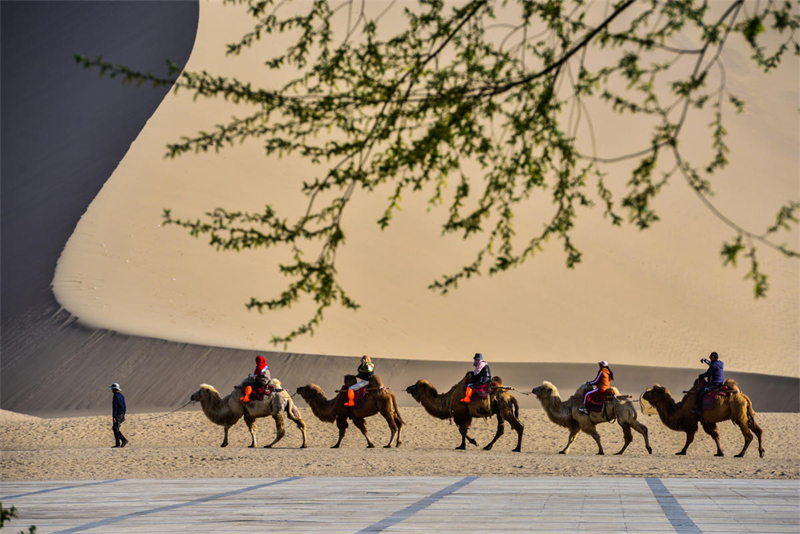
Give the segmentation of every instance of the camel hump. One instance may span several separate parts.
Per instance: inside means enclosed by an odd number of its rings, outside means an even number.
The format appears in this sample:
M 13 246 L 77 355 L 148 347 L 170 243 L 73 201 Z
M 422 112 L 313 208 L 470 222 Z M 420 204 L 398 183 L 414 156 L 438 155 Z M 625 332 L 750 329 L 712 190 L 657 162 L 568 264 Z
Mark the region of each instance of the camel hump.
M 381 379 L 378 375 L 374 375 L 370 378 L 368 387 L 372 388 L 381 389 L 385 386 L 384 385 Z
M 734 392 L 740 392 L 740 390 L 738 384 L 734 379 L 730 378 L 725 380 L 724 385 L 730 390 Z

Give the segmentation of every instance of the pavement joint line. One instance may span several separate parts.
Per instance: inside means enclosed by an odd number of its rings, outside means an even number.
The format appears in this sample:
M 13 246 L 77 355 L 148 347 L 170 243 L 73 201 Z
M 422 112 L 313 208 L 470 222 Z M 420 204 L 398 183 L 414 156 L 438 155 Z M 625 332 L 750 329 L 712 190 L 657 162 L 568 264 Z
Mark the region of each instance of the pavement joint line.
M 0 497 L 0 500 L 6 500 L 19 498 L 57 491 L 66 490 L 102 484 L 117 482 L 125 479 L 111 479 L 109 480 L 96 481 L 87 483 L 68 486 L 64 486 L 35 491 L 31 492 L 5 496 Z
M 653 478 L 647 477 L 646 481 L 662 510 L 673 527 L 678 534 L 691 533 L 703 533 L 691 519 L 690 519 L 685 511 L 659 478 Z
M 59 531 L 53 534 L 69 534 L 106 526 L 124 521 L 128 519 L 181 508 L 235 495 L 283 483 L 301 479 L 303 477 L 291 477 L 270 482 L 242 488 L 189 501 L 148 510 L 144 510 L 102 520 Z
M 427 508 L 433 504 L 479 478 L 475 476 L 466 477 L 451 485 L 430 495 L 403 509 L 396 512 L 388 517 L 357 532 L 356 534 L 376 532 L 381 532 L 409 518 L 418 512 Z

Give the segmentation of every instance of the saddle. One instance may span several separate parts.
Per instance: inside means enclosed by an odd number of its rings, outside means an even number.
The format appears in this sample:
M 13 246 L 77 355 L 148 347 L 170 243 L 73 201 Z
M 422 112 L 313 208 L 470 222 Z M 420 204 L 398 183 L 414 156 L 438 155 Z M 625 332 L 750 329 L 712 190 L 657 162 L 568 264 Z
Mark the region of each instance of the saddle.
M 488 398 L 492 390 L 493 383 L 491 381 L 474 388 L 471 399 L 484 400 Z
M 260 401 L 267 397 L 271 395 L 273 391 L 272 387 L 268 385 L 253 387 L 250 397 L 250 401 Z
M 730 391 L 727 385 L 723 385 L 709 391 L 703 395 L 702 404 L 702 410 L 705 411 L 712 410 L 714 406 L 715 401 L 717 397 L 725 397 L 729 395 L 732 391 Z
M 355 407 L 360 407 L 363 405 L 365 398 L 369 395 L 369 390 L 370 385 L 365 387 L 358 390 L 355 390 L 354 395 L 354 401 Z
M 603 391 L 597 391 L 590 394 L 586 401 L 586 407 L 587 411 L 592 412 L 601 412 L 608 396 L 613 397 L 613 393 L 610 389 Z

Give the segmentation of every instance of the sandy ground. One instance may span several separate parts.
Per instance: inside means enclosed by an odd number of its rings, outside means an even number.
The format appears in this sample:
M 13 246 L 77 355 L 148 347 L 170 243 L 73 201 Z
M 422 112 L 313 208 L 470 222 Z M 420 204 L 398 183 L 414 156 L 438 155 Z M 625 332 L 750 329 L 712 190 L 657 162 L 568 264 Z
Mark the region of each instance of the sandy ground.
M 287 427 L 287 436 L 271 451 L 260 447 L 276 435 L 272 424 L 264 419 L 258 428 L 259 448 L 249 450 L 249 435 L 242 421 L 230 430 L 230 446 L 221 449 L 222 428 L 211 424 L 200 411 L 130 415 L 122 429 L 131 443 L 124 449 L 114 449 L 110 416 L 47 419 L 0 411 L 0 480 L 82 480 L 86 479 L 303 476 L 453 476 L 467 474 L 485 476 L 627 476 L 800 479 L 800 414 L 758 413 L 757 420 L 764 430 L 765 458 L 759 458 L 754 440 L 745 458 L 733 458 L 743 444 L 740 432 L 729 423 L 719 424 L 725 458 L 715 458 L 712 440 L 700 431 L 685 458 L 673 455 L 683 446 L 684 435 L 667 429 L 656 417 L 638 416 L 649 429 L 653 455 L 647 455 L 641 436 L 635 433 L 633 442 L 623 456 L 612 455 L 622 446 L 622 431 L 617 425 L 604 424 L 598 427 L 607 454 L 599 458 L 592 438 L 580 434 L 568 456 L 556 454 L 566 444 L 567 430 L 549 422 L 541 409 L 521 409 L 521 419 L 526 427 L 521 453 L 511 453 L 517 439 L 509 427 L 491 452 L 470 446 L 465 452 L 452 450 L 459 442 L 458 430 L 447 421 L 436 420 L 418 407 L 400 409 L 406 424 L 400 449 L 379 448 L 388 441 L 388 428 L 379 416 L 367 420 L 368 429 L 378 448 L 366 450 L 363 436 L 351 425 L 339 450 L 329 449 L 338 436 L 334 425 L 319 422 L 307 408 L 300 408 L 308 427 L 308 449 L 299 449 L 302 439 L 296 426 Z M 494 436 L 495 423 L 482 420 L 474 422 L 471 433 L 482 447 Z

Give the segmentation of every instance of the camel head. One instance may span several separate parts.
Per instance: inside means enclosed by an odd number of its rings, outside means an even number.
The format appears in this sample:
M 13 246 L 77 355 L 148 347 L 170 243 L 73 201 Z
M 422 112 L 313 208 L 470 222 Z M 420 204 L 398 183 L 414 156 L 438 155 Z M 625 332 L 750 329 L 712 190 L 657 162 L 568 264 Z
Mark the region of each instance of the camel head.
M 303 399 L 307 401 L 312 398 L 316 397 L 318 395 L 324 395 L 320 387 L 315 384 L 311 383 L 305 386 L 301 386 L 297 388 L 296 393 L 300 395 Z
M 425 390 L 433 391 L 434 394 L 436 394 L 436 390 L 434 386 L 429 382 L 423 379 L 421 379 L 414 384 L 406 388 L 406 392 L 412 395 L 413 399 L 419 402 L 422 394 Z
M 658 384 L 654 384 L 651 388 L 644 392 L 642 396 L 642 399 L 652 404 L 654 401 L 657 402 L 666 398 L 671 398 L 671 394 L 669 390 L 665 387 L 661 386 Z
M 558 391 L 556 387 L 551 383 L 545 380 L 542 385 L 533 388 L 532 393 L 540 400 L 548 398 L 554 396 L 558 396 Z
M 206 397 L 211 393 L 215 393 L 219 395 L 217 391 L 213 386 L 206 384 L 201 384 L 200 389 L 191 395 L 190 400 L 195 402 L 202 401 L 202 399 Z
M 348 374 L 343 376 L 343 389 L 346 389 L 355 384 L 360 380 L 354 375 Z

